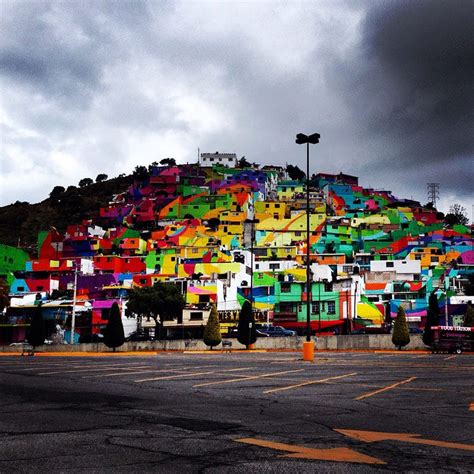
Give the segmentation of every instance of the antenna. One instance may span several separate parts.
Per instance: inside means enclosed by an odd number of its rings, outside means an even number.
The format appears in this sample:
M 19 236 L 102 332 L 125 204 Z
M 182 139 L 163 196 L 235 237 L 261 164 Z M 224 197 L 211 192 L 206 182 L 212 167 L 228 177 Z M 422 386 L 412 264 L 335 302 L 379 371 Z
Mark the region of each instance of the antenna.
M 433 183 L 427 183 L 427 189 L 428 201 L 432 203 L 434 208 L 437 208 L 437 200 L 439 200 L 439 189 L 440 183 L 436 183 L 432 182 Z

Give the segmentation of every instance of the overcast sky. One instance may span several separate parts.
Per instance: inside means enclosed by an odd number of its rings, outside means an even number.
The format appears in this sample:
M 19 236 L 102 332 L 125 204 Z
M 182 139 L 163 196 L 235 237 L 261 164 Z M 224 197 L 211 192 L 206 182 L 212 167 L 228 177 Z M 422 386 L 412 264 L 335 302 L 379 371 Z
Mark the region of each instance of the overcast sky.
M 473 130 L 473 3 L 469 0 L 424 1 L 204 2 L 151 2 L 101 1 L 33 2 L 3 0 L 0 5 L 0 62 L 1 206 L 17 200 L 35 202 L 45 199 L 55 185 L 76 185 L 80 179 L 106 173 L 110 178 L 166 157 L 175 157 L 178 163 L 196 162 L 198 152 L 234 152 L 260 164 L 296 164 L 305 169 L 305 149 L 294 142 L 295 133 L 321 133 L 321 143 L 311 148 L 312 172 L 341 172 L 358 175 L 362 185 L 390 189 L 398 196 L 426 201 L 426 182 L 439 182 L 442 211 L 455 201 L 465 205 L 471 218 L 474 189 Z

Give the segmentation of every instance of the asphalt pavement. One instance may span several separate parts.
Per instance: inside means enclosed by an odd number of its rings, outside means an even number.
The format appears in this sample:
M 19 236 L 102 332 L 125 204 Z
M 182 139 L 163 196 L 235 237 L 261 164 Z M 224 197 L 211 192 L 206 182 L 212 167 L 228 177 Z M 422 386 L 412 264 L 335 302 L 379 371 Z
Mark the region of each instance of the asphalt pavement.
M 212 354 L 180 353 L 162 353 L 140 356 L 86 357 L 0 356 L 0 472 L 197 472 L 201 473 L 294 472 L 474 472 L 474 355 L 387 353 L 317 353 L 314 363 L 303 362 L 299 353 L 217 353 Z

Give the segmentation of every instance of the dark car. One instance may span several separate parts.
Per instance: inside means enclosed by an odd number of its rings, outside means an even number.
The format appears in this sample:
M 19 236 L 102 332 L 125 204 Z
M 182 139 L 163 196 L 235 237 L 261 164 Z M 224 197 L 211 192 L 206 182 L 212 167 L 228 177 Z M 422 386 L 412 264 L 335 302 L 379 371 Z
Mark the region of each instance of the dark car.
M 296 332 L 295 331 L 286 329 L 280 326 L 264 325 L 257 330 L 261 333 L 265 334 L 271 337 L 283 337 L 296 336 Z
M 361 328 L 350 332 L 350 335 L 356 335 L 367 334 L 367 330 L 365 328 Z
M 423 332 L 423 330 L 419 328 L 413 327 L 411 328 L 409 328 L 409 333 L 412 334 L 422 334 Z
M 139 332 L 135 331 L 130 334 L 126 339 L 126 341 L 131 342 L 135 342 L 150 341 L 153 339 L 149 335 L 143 332 Z

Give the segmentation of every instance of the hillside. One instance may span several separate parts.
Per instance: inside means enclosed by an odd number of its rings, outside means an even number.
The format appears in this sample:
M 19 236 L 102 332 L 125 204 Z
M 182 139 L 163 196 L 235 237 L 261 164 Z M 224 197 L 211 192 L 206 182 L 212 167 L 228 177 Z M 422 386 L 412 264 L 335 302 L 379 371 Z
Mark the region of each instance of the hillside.
M 52 225 L 59 231 L 63 232 L 69 224 L 78 223 L 85 219 L 93 219 L 97 217 L 101 206 L 105 206 L 114 195 L 125 191 L 132 181 L 132 176 L 124 176 L 83 187 L 70 186 L 66 191 L 55 196 L 50 197 L 39 203 L 32 204 L 18 201 L 14 203 L 0 208 L 0 243 L 13 246 L 17 246 L 19 242 L 21 247 L 28 251 L 31 255 L 35 254 L 38 232 L 42 230 L 49 230 Z

